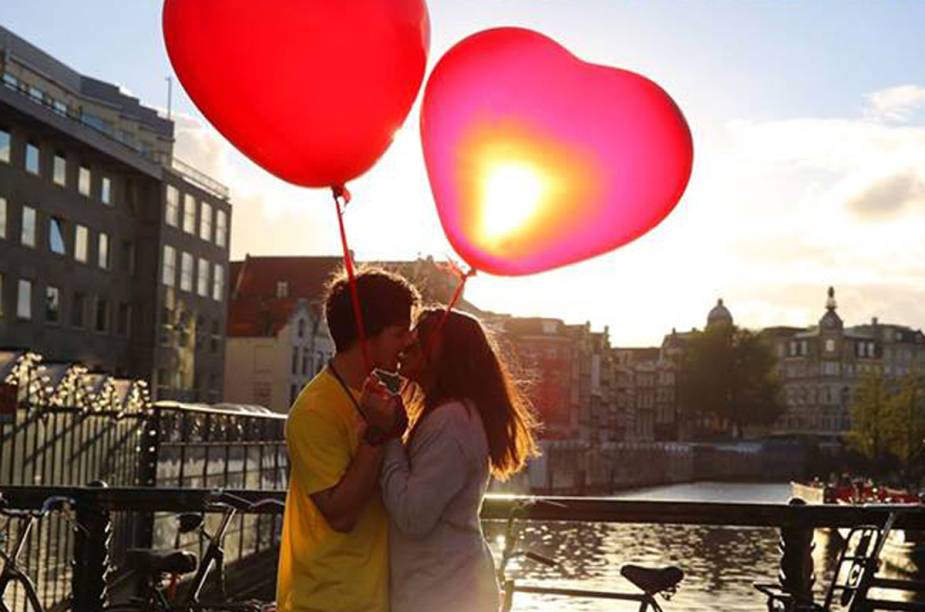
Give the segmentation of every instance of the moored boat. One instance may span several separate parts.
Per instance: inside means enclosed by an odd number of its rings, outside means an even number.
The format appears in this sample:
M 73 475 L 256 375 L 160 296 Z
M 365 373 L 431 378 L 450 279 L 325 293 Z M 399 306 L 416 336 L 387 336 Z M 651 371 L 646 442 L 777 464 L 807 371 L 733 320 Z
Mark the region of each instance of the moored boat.
M 799 497 L 812 504 L 867 504 L 878 503 L 920 505 L 922 501 L 918 495 L 907 490 L 876 486 L 872 482 L 859 480 L 834 485 L 815 480 L 810 482 L 791 482 L 791 490 L 794 497 Z M 925 575 L 925 532 L 918 530 L 908 530 L 894 529 L 888 535 L 880 558 L 889 566 L 897 571 L 917 575 Z M 847 530 L 838 529 L 829 529 L 830 537 L 846 538 Z

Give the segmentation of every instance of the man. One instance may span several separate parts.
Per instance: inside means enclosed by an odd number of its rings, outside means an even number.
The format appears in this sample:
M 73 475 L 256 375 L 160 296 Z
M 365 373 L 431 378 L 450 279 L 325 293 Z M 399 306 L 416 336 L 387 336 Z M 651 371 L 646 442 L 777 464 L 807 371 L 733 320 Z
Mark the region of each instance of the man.
M 325 299 L 325 317 L 337 351 L 334 358 L 302 391 L 291 408 L 285 430 L 290 459 L 290 479 L 282 534 L 276 602 L 279 612 L 387 610 L 389 573 L 387 541 L 388 520 L 379 495 L 378 480 L 387 432 L 400 436 L 395 427 L 400 406 L 397 402 L 383 401 L 381 383 L 373 382 L 372 368 L 396 371 L 399 354 L 410 345 L 412 312 L 419 302 L 417 290 L 402 277 L 371 267 L 358 272 L 356 280 L 366 334 L 367 361 L 356 327 L 349 285 L 344 274 L 329 283 Z

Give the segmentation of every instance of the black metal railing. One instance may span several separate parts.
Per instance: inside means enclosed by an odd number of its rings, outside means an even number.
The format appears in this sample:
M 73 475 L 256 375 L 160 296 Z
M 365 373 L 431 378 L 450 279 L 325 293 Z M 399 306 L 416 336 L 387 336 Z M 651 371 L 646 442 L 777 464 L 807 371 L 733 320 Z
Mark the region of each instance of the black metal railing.
M 487 520 L 505 519 L 514 507 L 528 500 L 554 502 L 526 504 L 520 514 L 523 520 L 585 522 L 706 525 L 730 527 L 778 527 L 781 534 L 781 558 L 779 582 L 791 592 L 811 593 L 814 567 L 811 554 L 814 528 L 884 524 L 890 513 L 899 512 L 894 527 L 904 529 L 925 529 L 925 509 L 886 505 L 846 506 L 803 505 L 798 503 L 780 504 L 643 501 L 585 497 L 533 497 L 488 495 L 483 506 L 482 519 Z M 93 612 L 110 599 L 110 585 L 102 578 L 106 571 L 104 552 L 109 534 L 117 535 L 119 527 L 108 519 L 115 513 L 140 513 L 152 509 L 170 513 L 202 510 L 214 496 L 214 491 L 202 489 L 101 488 L 96 487 L 8 487 L 3 492 L 9 506 L 20 508 L 39 508 L 49 495 L 69 496 L 77 501 L 78 517 L 91 517 L 96 521 L 88 524 L 88 533 L 75 545 L 73 583 L 76 609 Z M 230 493 L 251 501 L 269 498 L 285 500 L 285 491 L 238 490 Z M 277 514 L 281 511 L 278 507 L 268 506 L 253 518 Z M 271 558 L 269 572 L 275 567 L 275 558 Z
M 39 355 L 19 350 L 0 352 L 0 490 L 27 485 L 43 492 L 54 486 L 69 487 L 97 482 L 114 487 L 132 487 L 285 489 L 288 466 L 283 429 L 286 417 L 248 407 L 228 405 L 221 407 L 150 401 L 143 381 L 126 380 L 91 372 L 77 364 L 44 363 Z M 42 521 L 29 539 L 21 561 L 36 580 L 42 600 L 49 604 L 68 594 L 73 576 L 70 563 L 74 552 L 74 534 L 60 518 L 53 515 Z M 112 534 L 108 551 L 116 568 L 123 562 L 126 550 L 133 547 L 172 547 L 177 533 L 172 518 L 150 506 L 145 512 L 123 512 L 115 508 L 110 515 Z M 260 517 L 240 515 L 227 533 L 227 558 L 229 563 L 275 545 L 280 524 L 277 516 Z M 183 547 L 198 548 L 202 544 L 193 534 L 180 539 Z M 15 532 L 8 535 L 6 547 L 15 541 Z

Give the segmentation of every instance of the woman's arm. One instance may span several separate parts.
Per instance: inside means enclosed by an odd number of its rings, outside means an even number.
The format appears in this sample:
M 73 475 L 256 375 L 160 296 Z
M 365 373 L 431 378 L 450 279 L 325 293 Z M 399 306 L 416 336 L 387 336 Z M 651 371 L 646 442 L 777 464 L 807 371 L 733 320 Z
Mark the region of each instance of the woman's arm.
M 430 533 L 449 502 L 463 487 L 471 468 L 461 441 L 461 428 L 470 427 L 469 418 L 464 405 L 442 406 L 429 415 L 414 434 L 413 455 L 409 461 L 406 449 L 396 440 L 390 441 L 387 446 L 380 481 L 383 500 L 391 517 L 403 534 L 417 538 L 423 537 Z

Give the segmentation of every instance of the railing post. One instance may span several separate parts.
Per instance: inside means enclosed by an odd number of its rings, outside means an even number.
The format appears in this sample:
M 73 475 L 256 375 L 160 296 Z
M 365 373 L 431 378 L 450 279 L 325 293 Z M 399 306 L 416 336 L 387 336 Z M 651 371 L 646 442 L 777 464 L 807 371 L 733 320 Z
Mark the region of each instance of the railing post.
M 84 612 L 100 612 L 108 602 L 107 581 L 107 574 L 109 570 L 109 544 L 112 532 L 111 518 L 108 511 L 92 491 L 87 491 L 79 496 L 77 503 L 77 514 L 76 519 L 80 527 L 75 529 L 74 562 L 72 581 L 73 604 L 72 609 Z M 87 486 L 103 488 L 107 487 L 106 482 L 94 481 Z
M 813 609 L 813 585 L 815 580 L 812 553 L 814 547 L 813 540 L 814 529 L 810 527 L 781 527 L 780 548 L 782 554 L 780 564 L 779 582 L 782 588 L 792 596 L 794 605 L 791 609 L 796 611 Z M 806 501 L 797 497 L 792 497 L 788 503 L 792 506 L 806 506 Z
M 138 459 L 138 477 L 139 485 L 145 487 L 157 487 L 157 471 L 161 432 L 161 424 L 160 411 L 155 405 L 144 420 L 142 426 L 142 437 Z M 141 548 L 149 548 L 153 547 L 154 519 L 154 512 L 145 512 L 136 514 L 134 546 Z

